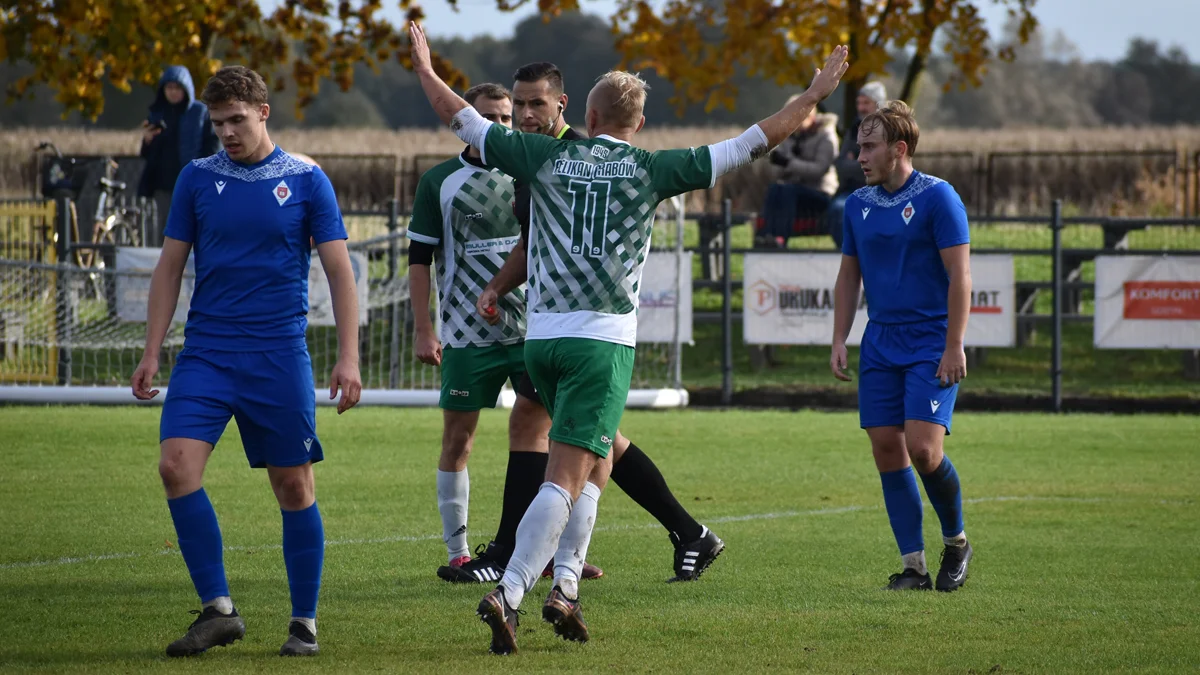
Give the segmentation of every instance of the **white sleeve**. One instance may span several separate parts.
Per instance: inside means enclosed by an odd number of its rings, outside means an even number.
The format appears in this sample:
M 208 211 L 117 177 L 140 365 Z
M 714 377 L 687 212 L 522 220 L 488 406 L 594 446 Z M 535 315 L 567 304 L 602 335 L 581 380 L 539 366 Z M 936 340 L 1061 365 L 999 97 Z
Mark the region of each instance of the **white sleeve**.
M 472 106 L 468 106 L 454 115 L 451 121 L 450 126 L 460 140 L 474 147 L 483 153 L 487 132 L 493 123 L 480 115 Z
M 712 162 L 713 174 L 711 187 L 715 186 L 718 177 L 747 164 L 762 156 L 769 150 L 767 138 L 757 123 L 737 137 L 708 146 Z

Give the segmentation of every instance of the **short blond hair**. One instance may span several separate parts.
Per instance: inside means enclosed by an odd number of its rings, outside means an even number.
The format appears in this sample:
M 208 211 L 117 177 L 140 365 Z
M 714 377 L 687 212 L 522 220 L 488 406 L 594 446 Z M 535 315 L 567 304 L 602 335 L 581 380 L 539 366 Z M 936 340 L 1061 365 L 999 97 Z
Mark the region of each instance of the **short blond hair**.
M 636 128 L 641 120 L 649 86 L 639 75 L 623 71 L 610 71 L 599 77 L 588 102 L 593 103 L 603 122 L 623 128 Z
M 919 127 L 912 109 L 904 102 L 900 100 L 891 100 L 880 106 L 878 110 L 865 116 L 860 125 L 860 130 L 872 130 L 878 127 L 882 128 L 886 140 L 889 146 L 903 140 L 906 144 L 908 157 L 915 155 L 919 137 Z

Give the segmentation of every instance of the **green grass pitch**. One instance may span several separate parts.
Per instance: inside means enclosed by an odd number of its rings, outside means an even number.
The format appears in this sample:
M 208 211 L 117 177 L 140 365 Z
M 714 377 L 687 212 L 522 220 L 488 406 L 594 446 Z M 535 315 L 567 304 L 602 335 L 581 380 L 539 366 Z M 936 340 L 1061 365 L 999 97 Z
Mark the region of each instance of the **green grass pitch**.
M 1024 673 L 1197 672 L 1200 658 L 1200 417 L 1124 416 L 959 415 L 947 447 L 963 480 L 967 531 L 977 551 L 968 583 L 960 592 L 894 594 L 879 589 L 899 565 L 866 440 L 853 413 L 709 411 L 628 412 L 621 428 L 657 461 L 682 502 L 727 541 L 728 549 L 699 583 L 669 585 L 671 552 L 665 532 L 612 484 L 605 492 L 589 558 L 607 574 L 581 587 L 593 638 L 587 645 L 560 642 L 540 619 L 545 580 L 527 597 L 517 656 L 488 656 L 488 629 L 472 614 L 484 587 L 446 585 L 433 575 L 444 559 L 433 481 L 442 422 L 435 410 L 358 409 L 340 417 L 322 408 L 318 424 L 328 459 L 315 470 L 328 541 L 319 617 L 320 656 L 301 662 L 278 658 L 290 609 L 280 546 L 280 518 L 264 473 L 247 469 L 233 424 L 213 455 L 205 482 L 223 527 L 229 585 L 248 628 L 246 640 L 183 662 L 168 661 L 162 649 L 186 629 L 197 602 L 181 558 L 156 474 L 158 409 L 6 407 L 0 418 L 0 672 L 675 672 Z M 471 544 L 486 541 L 497 525 L 506 449 L 505 412 L 485 413 L 472 462 Z M 933 566 L 941 549 L 936 515 L 926 508 L 925 534 Z

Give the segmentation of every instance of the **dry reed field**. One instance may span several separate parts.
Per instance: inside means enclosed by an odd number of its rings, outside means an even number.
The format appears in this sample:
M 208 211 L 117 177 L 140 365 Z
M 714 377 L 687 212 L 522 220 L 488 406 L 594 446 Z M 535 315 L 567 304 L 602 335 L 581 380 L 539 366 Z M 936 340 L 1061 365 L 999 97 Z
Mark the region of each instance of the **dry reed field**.
M 1196 215 L 1200 204 L 1200 126 L 1155 128 L 1033 129 L 980 130 L 934 129 L 922 134 L 917 165 L 954 183 L 973 213 L 1043 213 L 1054 198 L 1063 198 L 1071 211 L 1091 215 Z M 416 183 L 409 171 L 431 167 L 434 158 L 458 152 L 462 144 L 446 129 L 281 129 L 272 138 L 289 151 L 318 155 L 346 204 L 376 208 L 396 193 L 404 205 Z M 0 130 L 0 197 L 29 197 L 36 184 L 31 152 L 40 140 L 51 140 L 67 155 L 136 155 L 139 145 L 137 130 L 123 131 L 49 127 Z M 767 166 L 762 162 L 723 179 L 717 190 L 691 195 L 689 209 L 715 210 L 720 196 L 733 197 L 735 210 L 756 210 L 767 182 Z M 639 145 L 649 150 L 700 145 L 730 137 L 741 130 L 734 127 L 653 127 L 639 134 Z M 372 159 L 335 158 L 331 155 L 375 155 Z M 1027 153 L 1062 153 L 1054 156 L 1031 156 Z

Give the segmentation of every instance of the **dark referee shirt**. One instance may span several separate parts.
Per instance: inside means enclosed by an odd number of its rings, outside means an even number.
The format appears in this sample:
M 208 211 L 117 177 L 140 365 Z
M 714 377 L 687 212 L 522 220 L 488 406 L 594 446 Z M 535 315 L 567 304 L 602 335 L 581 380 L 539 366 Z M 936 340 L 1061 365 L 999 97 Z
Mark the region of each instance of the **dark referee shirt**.
M 528 184 L 515 181 L 514 212 L 521 227 L 522 238 L 528 243 L 531 212 L 531 192 Z M 567 124 L 556 138 L 563 140 L 579 140 L 588 138 L 583 134 L 578 132 Z

